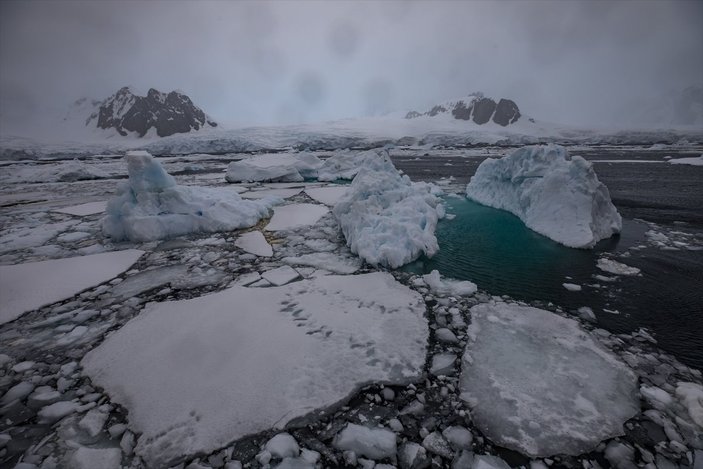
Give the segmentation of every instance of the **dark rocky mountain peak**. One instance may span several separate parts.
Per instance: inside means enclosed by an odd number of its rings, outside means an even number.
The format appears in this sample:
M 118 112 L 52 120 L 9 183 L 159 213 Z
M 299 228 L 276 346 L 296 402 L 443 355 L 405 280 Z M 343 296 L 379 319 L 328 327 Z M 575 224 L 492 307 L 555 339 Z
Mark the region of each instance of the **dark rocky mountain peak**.
M 106 129 L 114 128 L 120 135 L 126 136 L 130 132 L 134 132 L 142 138 L 150 129 L 154 128 L 157 135 L 161 137 L 198 130 L 207 126 L 216 127 L 217 123 L 208 118 L 200 108 L 194 105 L 190 98 L 185 94 L 175 91 L 164 93 L 152 88 L 148 92 L 146 96 L 139 96 L 129 87 L 124 87 L 100 103 L 99 109 L 88 118 L 88 125 L 96 121 L 97 128 Z
M 429 111 L 422 113 L 415 111 L 410 111 L 404 118 L 409 119 L 416 118 L 424 115 L 432 117 L 442 114 L 450 113 L 455 119 L 464 120 L 470 120 L 479 125 L 492 121 L 497 124 L 503 126 L 507 126 L 517 121 L 521 116 L 518 106 L 513 100 L 501 98 L 497 103 L 494 99 L 484 96 L 481 92 L 476 92 L 469 95 L 468 97 L 438 105 L 433 106 Z

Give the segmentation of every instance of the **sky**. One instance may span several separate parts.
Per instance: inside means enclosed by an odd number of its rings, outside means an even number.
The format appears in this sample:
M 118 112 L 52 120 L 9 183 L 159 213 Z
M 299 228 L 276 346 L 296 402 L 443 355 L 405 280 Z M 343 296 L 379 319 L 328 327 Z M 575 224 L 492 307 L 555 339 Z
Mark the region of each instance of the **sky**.
M 541 120 L 579 125 L 601 124 L 620 119 L 691 85 L 703 86 L 703 2 L 699 1 L 476 1 L 361 1 L 357 2 L 235 1 L 62 1 L 0 0 L 0 134 L 15 126 L 29 126 L 48 116 L 64 115 L 73 101 L 84 96 L 103 99 L 127 84 L 144 93 L 151 87 L 164 91 L 181 90 L 216 120 L 228 125 L 248 125 L 298 123 L 382 114 L 392 111 L 426 110 L 435 104 L 479 90 L 492 97 L 514 99 L 523 113 Z

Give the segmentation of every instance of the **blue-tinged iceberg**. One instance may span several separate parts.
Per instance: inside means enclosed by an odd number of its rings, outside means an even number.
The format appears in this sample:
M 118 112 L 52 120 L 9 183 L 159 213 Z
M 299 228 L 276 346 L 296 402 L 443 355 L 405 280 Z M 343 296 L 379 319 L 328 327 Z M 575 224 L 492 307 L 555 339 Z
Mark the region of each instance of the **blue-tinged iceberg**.
M 414 260 L 424 253 L 428 256 L 434 255 L 439 249 L 434 232 L 439 218 L 444 215 L 444 209 L 436 193 L 436 187 L 423 183 L 412 183 L 408 177 L 401 175 L 391 162 L 386 150 L 372 156 L 365 154 L 363 164 L 354 178 L 349 189 L 334 207 L 333 212 L 343 232 L 351 251 L 372 265 L 379 265 L 396 268 Z
M 269 210 L 279 199 L 269 198 L 254 200 L 244 200 L 236 192 L 226 189 L 180 186 L 176 182 L 150 154 L 144 151 L 127 152 L 126 158 L 128 166 L 129 180 L 107 204 L 106 215 L 102 221 L 102 228 L 105 235 L 116 241 L 128 240 L 140 242 L 166 238 L 200 232 L 228 231 L 253 226 L 262 218 L 269 216 Z
M 471 199 L 481 204 L 511 212 L 520 218 L 527 227 L 566 246 L 576 248 L 592 248 L 597 242 L 621 231 L 622 220 L 611 200 L 607 187 L 599 181 L 591 163 L 579 156 L 570 156 L 562 146 L 550 144 L 543 146 L 529 146 L 517 150 L 510 155 L 499 159 L 486 159 L 479 167 L 467 186 L 466 194 Z

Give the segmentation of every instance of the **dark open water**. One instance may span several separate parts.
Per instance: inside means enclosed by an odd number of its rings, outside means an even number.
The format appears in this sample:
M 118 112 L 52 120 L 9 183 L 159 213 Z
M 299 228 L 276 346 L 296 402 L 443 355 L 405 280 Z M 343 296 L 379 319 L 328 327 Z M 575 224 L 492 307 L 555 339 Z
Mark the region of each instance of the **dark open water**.
M 703 251 L 665 250 L 655 247 L 633 250 L 627 248 L 647 244 L 644 234 L 650 227 L 636 217 L 661 224 L 664 230 L 678 230 L 694 234 L 699 241 L 703 240 L 703 167 L 680 166 L 663 163 L 595 163 L 599 178 L 609 187 L 613 200 L 625 220 L 622 235 L 601 242 L 592 250 L 577 250 L 564 247 L 526 228 L 518 218 L 508 213 L 479 205 L 462 198 L 447 197 L 448 212 L 456 215 L 455 219 L 440 222 L 437 232 L 441 251 L 432 259 L 423 258 L 405 268 L 425 273 L 437 268 L 445 276 L 474 281 L 483 290 L 495 295 L 508 295 L 516 299 L 550 301 L 571 311 L 586 305 L 595 311 L 599 326 L 617 333 L 628 332 L 644 327 L 651 331 L 661 347 L 677 356 L 683 363 L 703 369 Z M 420 158 L 395 158 L 395 163 L 415 180 L 438 180 L 437 172 L 458 175 L 458 167 L 472 172 L 461 174 L 464 185 L 483 158 L 444 157 L 439 165 L 428 156 Z M 592 275 L 613 276 L 596 268 L 596 260 L 605 253 L 612 253 L 616 260 L 641 269 L 643 275 L 635 277 L 619 276 L 612 282 L 597 281 Z M 585 155 L 590 160 L 636 159 L 639 155 L 593 151 Z M 582 285 L 582 292 L 570 292 L 561 285 L 566 282 Z M 621 258 L 616 255 L 630 251 L 630 257 Z M 692 156 L 665 152 L 675 157 Z M 603 310 L 619 311 L 616 315 Z

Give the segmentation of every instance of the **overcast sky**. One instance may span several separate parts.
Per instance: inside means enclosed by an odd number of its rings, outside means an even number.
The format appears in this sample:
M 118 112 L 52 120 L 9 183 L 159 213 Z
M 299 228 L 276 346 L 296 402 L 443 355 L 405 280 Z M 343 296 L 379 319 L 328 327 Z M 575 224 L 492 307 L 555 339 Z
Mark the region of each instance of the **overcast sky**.
M 632 104 L 703 82 L 703 1 L 624 1 L 412 2 L 204 2 L 170 1 L 166 2 L 108 1 L 86 2 L 0 1 L 0 125 L 7 127 L 9 120 L 24 124 L 51 110 L 64 113 L 69 103 L 83 95 L 102 99 L 128 84 L 145 93 L 151 86 L 162 91 L 181 89 L 216 120 L 232 124 L 270 124 L 302 122 L 377 114 L 394 110 L 427 109 L 432 104 L 480 90 L 490 96 L 514 98 L 524 113 L 543 120 L 577 124 L 599 123 Z

